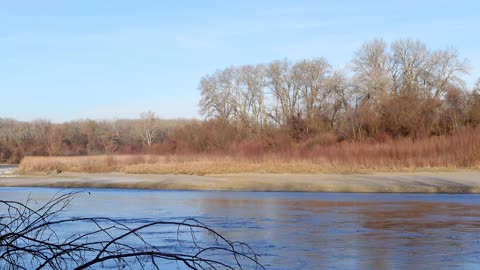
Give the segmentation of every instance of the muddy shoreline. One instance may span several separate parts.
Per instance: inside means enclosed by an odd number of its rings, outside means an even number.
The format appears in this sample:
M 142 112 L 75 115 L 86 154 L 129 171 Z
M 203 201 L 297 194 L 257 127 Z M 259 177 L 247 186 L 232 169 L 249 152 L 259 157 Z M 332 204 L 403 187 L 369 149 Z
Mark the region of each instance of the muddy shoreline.
M 133 189 L 182 190 L 213 190 L 256 191 L 328 192 L 361 192 L 404 193 L 480 193 L 480 171 L 462 171 L 460 172 L 435 172 L 352 174 L 279 174 L 257 173 L 221 174 L 200 176 L 190 175 L 152 175 L 109 173 L 98 174 L 76 173 L 67 173 L 44 175 L 10 175 L 6 177 L 0 177 L 0 187 L 45 187 L 68 188 L 110 188 Z

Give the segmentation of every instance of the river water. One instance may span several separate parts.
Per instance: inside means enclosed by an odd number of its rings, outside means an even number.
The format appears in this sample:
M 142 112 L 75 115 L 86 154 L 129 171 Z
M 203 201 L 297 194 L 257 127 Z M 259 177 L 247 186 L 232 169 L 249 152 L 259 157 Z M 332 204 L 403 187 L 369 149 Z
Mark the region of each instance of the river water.
M 228 238 L 248 242 L 261 256 L 260 261 L 269 269 L 480 269 L 480 195 L 420 194 L 374 194 L 231 192 L 122 190 L 104 189 L 90 189 L 77 196 L 66 214 L 72 216 L 102 216 L 140 223 L 144 220 L 158 220 L 181 221 L 186 218 L 195 218 L 209 225 Z M 38 202 L 46 201 L 60 190 L 49 188 L 0 188 L 0 199 L 25 200 L 29 195 Z M 66 232 L 80 228 L 63 228 Z
M 0 177 L 4 177 L 8 176 L 13 175 L 18 167 L 19 166 L 13 165 L 1 165 L 0 163 Z

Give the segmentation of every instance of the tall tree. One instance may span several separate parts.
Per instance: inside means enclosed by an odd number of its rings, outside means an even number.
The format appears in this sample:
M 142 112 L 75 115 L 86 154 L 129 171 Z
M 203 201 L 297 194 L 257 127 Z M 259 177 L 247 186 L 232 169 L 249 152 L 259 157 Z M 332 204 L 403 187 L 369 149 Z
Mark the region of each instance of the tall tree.
M 213 117 L 218 119 L 227 124 L 235 111 L 234 92 L 235 94 L 234 78 L 235 72 L 233 68 L 226 68 L 228 69 L 216 71 L 215 74 L 203 77 L 200 82 L 199 89 L 201 93 L 201 99 L 199 103 L 201 113 L 207 117 Z
M 157 119 L 154 112 L 150 111 L 145 112 L 141 113 L 142 125 L 141 134 L 143 141 L 143 142 L 149 149 L 151 146 L 154 142 L 157 132 Z
M 379 112 L 382 108 L 381 106 L 389 92 L 389 91 L 392 86 L 392 77 L 389 72 L 390 68 L 389 57 L 387 49 L 387 44 L 382 40 L 377 39 L 366 43 L 356 52 L 352 61 L 352 68 L 355 74 L 354 78 L 356 86 L 364 99 L 368 100 L 370 104 L 372 104 L 375 111 Z

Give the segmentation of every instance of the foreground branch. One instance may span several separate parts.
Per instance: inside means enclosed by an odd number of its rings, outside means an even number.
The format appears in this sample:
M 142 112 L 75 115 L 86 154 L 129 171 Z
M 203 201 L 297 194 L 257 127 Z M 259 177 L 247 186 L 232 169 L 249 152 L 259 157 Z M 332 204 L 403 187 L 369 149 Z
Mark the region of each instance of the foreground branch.
M 265 269 L 259 262 L 257 255 L 248 244 L 229 240 L 205 224 L 193 219 L 187 219 L 181 222 L 153 221 L 130 227 L 127 222 L 103 217 L 80 217 L 66 218 L 61 215 L 77 193 L 58 194 L 45 204 L 37 208 L 32 208 L 30 199 L 25 203 L 0 200 L 0 269 L 81 269 L 111 268 L 126 269 L 160 269 L 161 264 L 172 262 L 176 263 L 178 268 L 183 267 L 190 269 Z M 147 238 L 157 237 L 160 233 L 162 237 L 151 241 Z

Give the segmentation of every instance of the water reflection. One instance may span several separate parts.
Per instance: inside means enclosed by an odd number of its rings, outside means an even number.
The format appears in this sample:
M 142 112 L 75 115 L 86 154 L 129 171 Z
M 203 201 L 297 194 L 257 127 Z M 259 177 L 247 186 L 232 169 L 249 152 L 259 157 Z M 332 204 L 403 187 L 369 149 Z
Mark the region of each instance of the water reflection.
M 104 216 L 118 218 L 135 223 L 145 220 L 179 220 L 189 217 L 197 218 L 210 225 L 229 238 L 247 241 L 263 255 L 262 262 L 272 269 L 480 269 L 480 195 L 450 195 L 444 194 L 430 195 L 390 194 L 335 194 L 224 192 L 133 191 L 117 190 L 90 190 L 91 194 L 85 193 L 79 196 L 67 214 L 74 216 Z M 0 198 L 22 199 L 31 191 L 36 200 L 46 200 L 59 190 L 47 189 L 1 188 Z M 152 232 L 152 239 L 159 242 L 163 235 L 159 232 Z

